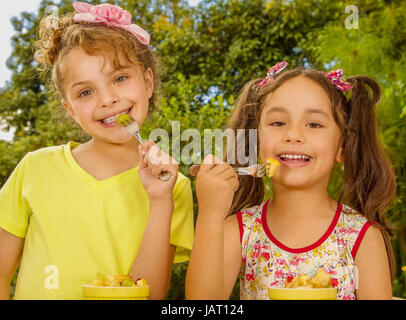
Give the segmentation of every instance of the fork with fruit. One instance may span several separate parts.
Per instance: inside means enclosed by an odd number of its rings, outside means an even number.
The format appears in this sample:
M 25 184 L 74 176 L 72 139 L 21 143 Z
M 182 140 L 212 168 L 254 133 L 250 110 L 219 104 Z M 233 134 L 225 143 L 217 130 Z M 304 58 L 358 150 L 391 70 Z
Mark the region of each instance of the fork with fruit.
M 245 167 L 234 167 L 233 169 L 240 175 L 249 175 L 257 178 L 261 178 L 265 176 L 272 177 L 277 168 L 280 164 L 277 160 L 272 158 L 268 158 L 265 164 L 256 164 L 251 166 Z M 193 176 L 197 176 L 200 166 L 198 165 L 192 165 L 189 169 L 189 173 Z

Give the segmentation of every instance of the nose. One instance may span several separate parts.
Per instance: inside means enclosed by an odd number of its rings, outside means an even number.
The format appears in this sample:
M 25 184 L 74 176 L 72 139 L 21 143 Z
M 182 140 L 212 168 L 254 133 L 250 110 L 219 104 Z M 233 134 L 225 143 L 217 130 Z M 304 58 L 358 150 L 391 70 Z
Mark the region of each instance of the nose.
M 113 88 L 104 88 L 101 93 L 100 100 L 100 106 L 103 108 L 107 107 L 111 107 L 115 104 L 120 101 L 119 97 Z
M 292 129 L 288 131 L 284 139 L 286 141 L 284 142 L 293 143 L 302 143 L 304 140 L 301 134 L 296 130 Z

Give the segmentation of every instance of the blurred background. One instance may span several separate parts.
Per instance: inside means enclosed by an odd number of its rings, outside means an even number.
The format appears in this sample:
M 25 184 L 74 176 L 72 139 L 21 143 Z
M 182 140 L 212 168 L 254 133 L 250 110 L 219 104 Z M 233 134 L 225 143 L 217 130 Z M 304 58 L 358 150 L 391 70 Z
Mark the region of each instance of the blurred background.
M 282 60 L 288 61 L 290 67 L 303 66 L 326 71 L 336 68 L 343 68 L 345 77 L 361 74 L 374 78 L 381 86 L 383 96 L 377 110 L 381 141 L 390 157 L 397 175 L 397 195 L 387 213 L 395 232 L 392 241 L 397 261 L 397 272 L 393 287 L 393 296 L 406 298 L 406 274 L 400 270 L 406 262 L 406 0 L 359 0 L 341 1 L 319 0 L 207 0 L 197 1 L 161 0 L 124 0 L 120 1 L 91 1 L 94 5 L 107 2 L 121 6 L 132 14 L 134 22 L 150 32 L 152 47 L 162 64 L 162 85 L 160 107 L 142 129 L 142 135 L 146 137 L 153 128 L 162 128 L 171 133 L 171 120 L 180 121 L 182 131 L 188 128 L 204 129 L 223 128 L 234 107 L 234 102 L 239 90 L 245 82 L 254 77 L 264 77 L 269 67 Z M 82 143 L 87 139 L 66 116 L 58 101 L 54 101 L 47 91 L 46 79 L 39 77 L 34 67 L 32 45 L 36 38 L 38 24 L 49 6 L 56 5 L 59 16 L 72 11 L 72 1 L 14 0 L 1 10 L 0 86 L 0 188 L 4 183 L 16 165 L 27 152 L 48 146 L 64 144 L 71 139 Z M 167 299 L 184 299 L 184 282 L 187 263 L 174 265 L 171 286 Z M 332 174 L 329 190 L 332 197 L 337 198 L 341 183 L 343 167 L 338 165 Z M 231 299 L 239 299 L 238 282 Z M 187 165 L 180 164 L 180 171 L 188 176 Z M 267 196 L 273 194 L 268 180 Z

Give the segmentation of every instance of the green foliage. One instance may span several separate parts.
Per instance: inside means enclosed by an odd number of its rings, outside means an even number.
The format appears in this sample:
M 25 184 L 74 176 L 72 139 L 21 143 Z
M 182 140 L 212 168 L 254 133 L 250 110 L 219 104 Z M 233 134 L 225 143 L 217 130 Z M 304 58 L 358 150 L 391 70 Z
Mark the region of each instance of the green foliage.
M 405 1 L 363 0 L 340 1 L 318 0 L 252 0 L 248 1 L 230 0 L 204 0 L 196 7 L 190 7 L 185 0 L 117 0 L 108 2 L 122 6 L 132 13 L 134 21 L 150 32 L 154 51 L 160 59 L 162 68 L 162 86 L 160 107 L 143 126 L 141 134 L 145 138 L 156 128 L 164 128 L 172 138 L 176 134 L 172 121 L 180 121 L 180 132 L 193 127 L 203 136 L 205 129 L 223 128 L 234 106 L 234 101 L 238 91 L 246 81 L 256 76 L 263 77 L 269 67 L 278 61 L 285 60 L 292 66 L 311 65 L 318 69 L 343 67 L 346 76 L 354 74 L 366 74 L 377 80 L 383 89 L 383 99 L 378 111 L 381 139 L 390 156 L 398 177 L 398 190 L 388 214 L 395 228 L 393 243 L 399 266 L 406 265 L 406 208 L 405 204 L 406 186 L 406 125 L 405 55 L 406 49 L 406 5 Z M 32 45 L 35 40 L 39 21 L 44 14 L 46 6 L 54 4 L 59 8 L 59 15 L 72 11 L 71 1 L 65 0 L 57 2 L 43 0 L 37 14 L 26 13 L 12 19 L 15 33 L 12 39 L 13 51 L 7 63 L 13 77 L 0 92 L 0 125 L 16 129 L 13 142 L 0 141 L 0 187 L 4 183 L 18 162 L 27 152 L 48 146 L 62 144 L 70 140 L 82 142 L 89 138 L 82 135 L 75 124 L 65 118 L 63 107 L 48 93 L 46 80 L 37 75 L 32 57 Z M 184 299 L 184 282 L 187 263 L 174 265 L 168 299 Z M 359 29 L 345 29 L 344 22 L 348 15 L 344 12 L 347 5 L 356 5 L 359 10 Z M 338 196 L 343 167 L 338 165 L 332 173 L 328 192 L 334 197 Z M 406 297 L 406 277 L 399 272 L 394 283 L 394 295 Z M 181 151 L 190 141 L 186 139 L 177 140 Z M 195 155 L 198 161 L 203 159 L 204 141 L 200 141 L 202 153 Z M 181 162 L 180 171 L 186 175 L 188 166 Z M 268 180 L 266 192 L 267 196 L 272 196 L 272 191 Z M 231 298 L 238 299 L 238 282 Z M 174 152 L 174 145 L 164 146 L 162 141 L 161 146 Z M 197 204 L 195 199 L 194 208 L 197 214 Z M 107 1 L 91 1 L 95 4 Z M 192 179 L 193 192 L 195 187 Z
M 395 231 L 395 235 L 392 241 L 398 263 L 397 277 L 394 283 L 394 295 L 406 297 L 406 275 L 400 271 L 400 266 L 406 265 L 406 217 L 405 213 L 406 191 L 406 128 L 405 124 L 406 72 L 406 7 L 404 3 L 395 1 L 389 4 L 384 1 L 374 1 L 374 8 L 369 7 L 370 13 L 366 16 L 360 18 L 360 29 L 345 29 L 343 24 L 331 24 L 319 33 L 317 49 L 315 53 L 316 62 L 323 63 L 331 61 L 330 68 L 342 67 L 347 75 L 358 74 L 365 74 L 378 81 L 382 90 L 382 102 L 378 105 L 377 114 L 381 141 L 390 157 L 396 172 L 397 182 L 397 193 L 387 213 Z M 371 2 L 360 1 L 360 9 Z
M 179 143 L 181 151 L 191 141 L 184 139 L 175 139 L 175 135 L 173 121 L 179 121 L 179 132 L 181 133 L 188 129 L 196 129 L 203 138 L 205 129 L 214 129 L 224 127 L 229 116 L 229 107 L 233 105 L 234 97 L 231 95 L 226 102 L 221 95 L 216 96 L 203 103 L 199 99 L 199 94 L 196 90 L 197 86 L 193 80 L 187 81 L 183 75 L 179 73 L 176 78 L 177 80 L 176 86 L 177 90 L 173 90 L 173 95 L 166 97 L 162 97 L 159 110 L 155 111 L 150 120 L 145 123 L 142 128 L 141 133 L 142 137 L 148 137 L 149 133 L 155 128 L 161 128 L 170 134 L 169 139 L 172 143 L 168 146 L 158 142 L 158 145 L 164 150 L 168 150 L 176 158 L 173 152 L 174 144 Z M 186 275 L 187 263 L 173 266 L 171 286 L 166 299 L 184 299 L 184 280 Z M 193 163 L 199 163 L 203 160 L 204 154 L 204 139 L 202 139 L 200 145 L 201 154 L 195 154 L 193 158 Z M 195 190 L 195 180 L 191 178 L 193 191 L 195 220 L 196 222 L 197 206 L 197 202 Z M 185 175 L 190 177 L 188 173 L 188 166 L 182 161 L 180 161 L 179 171 Z M 215 152 L 212 148 L 209 153 Z M 235 297 L 239 296 L 238 292 Z

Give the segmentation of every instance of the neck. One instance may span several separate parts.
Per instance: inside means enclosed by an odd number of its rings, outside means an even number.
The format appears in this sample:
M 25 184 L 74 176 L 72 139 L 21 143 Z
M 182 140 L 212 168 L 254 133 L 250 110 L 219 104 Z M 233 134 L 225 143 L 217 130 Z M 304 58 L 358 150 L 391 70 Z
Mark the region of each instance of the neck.
M 138 164 L 139 157 L 138 148 L 139 142 L 135 139 L 130 140 L 128 143 L 119 144 L 115 144 L 96 140 L 93 138 L 85 143 L 81 145 L 82 150 L 87 150 L 85 151 L 90 152 L 96 156 L 101 156 L 105 159 L 132 159 Z
M 287 218 L 304 218 L 314 216 L 324 216 L 327 214 L 331 214 L 331 211 L 335 211 L 337 207 L 337 203 L 328 195 L 326 186 L 312 187 L 312 188 L 292 190 L 281 186 L 274 187 L 274 197 L 269 205 L 272 209 L 273 215 L 282 215 Z

